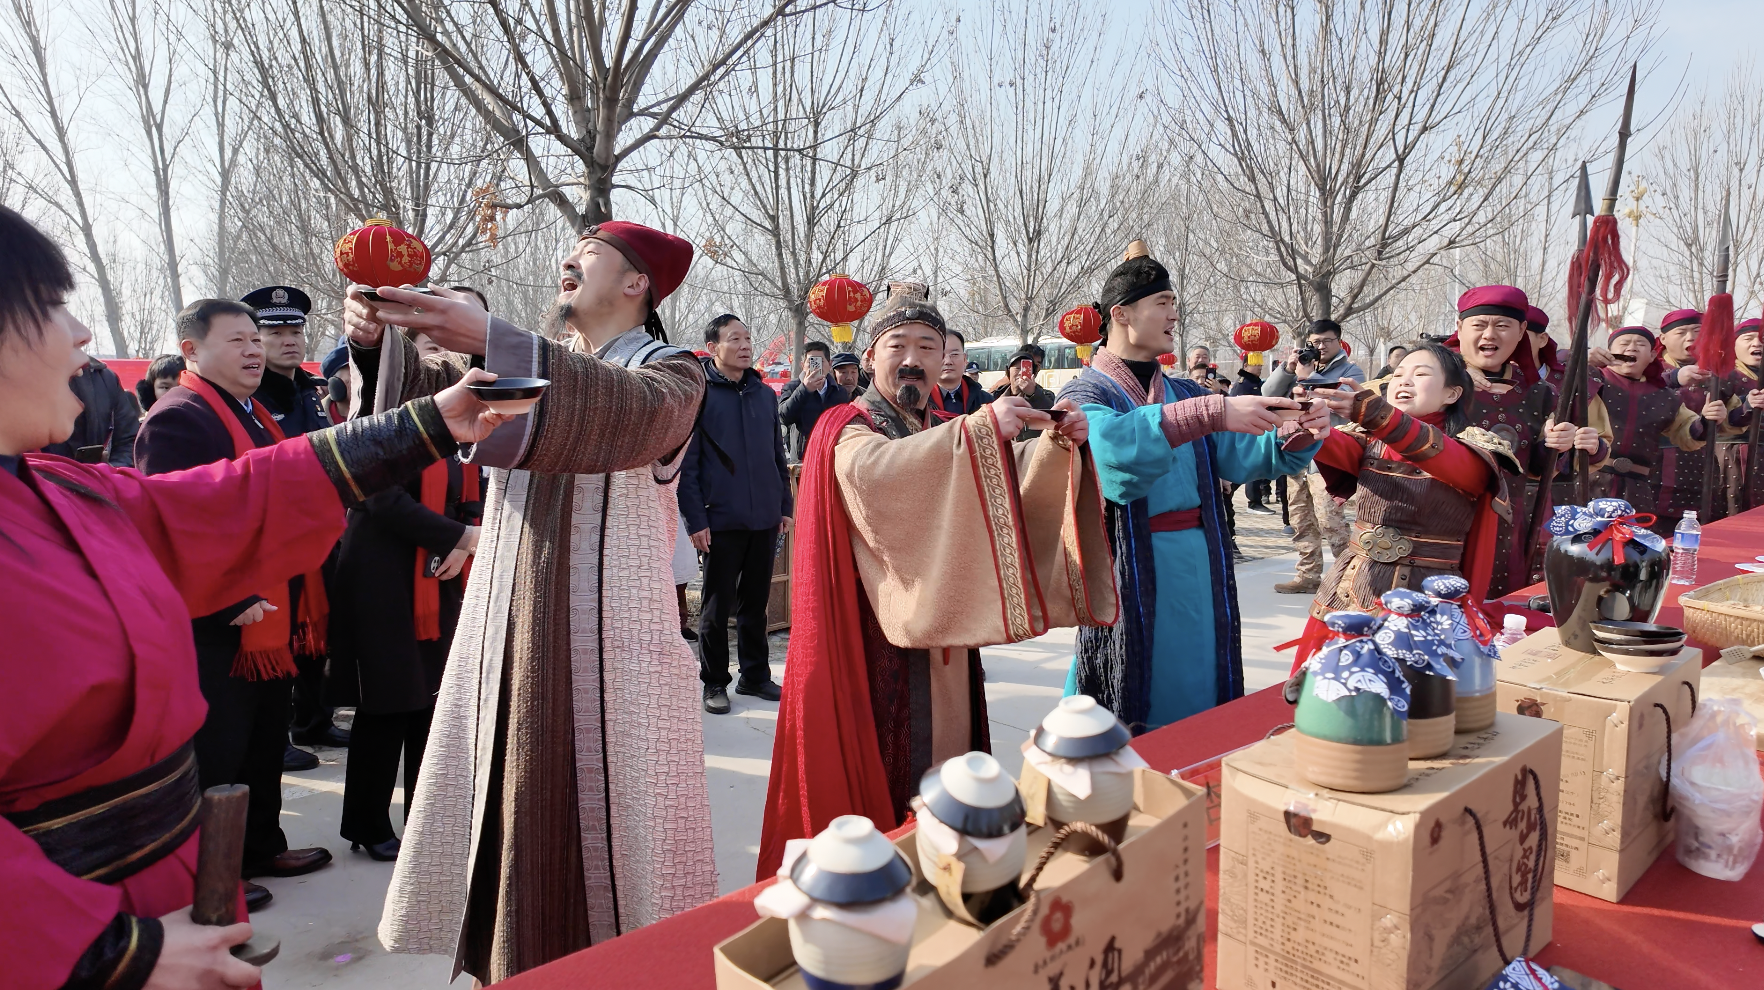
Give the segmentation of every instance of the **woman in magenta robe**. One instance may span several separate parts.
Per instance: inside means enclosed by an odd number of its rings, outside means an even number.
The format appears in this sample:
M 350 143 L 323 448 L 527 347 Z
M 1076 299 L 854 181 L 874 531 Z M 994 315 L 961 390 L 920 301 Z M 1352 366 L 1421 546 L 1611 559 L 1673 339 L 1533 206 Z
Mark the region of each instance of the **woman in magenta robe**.
M 0 206 L 0 600 L 6 604 L 5 649 L 0 652 L 0 694 L 8 707 L 0 725 L 0 948 L 8 987 L 26 990 L 251 986 L 259 971 L 225 952 L 250 936 L 249 924 L 204 929 L 189 920 L 197 846 L 192 738 L 205 716 L 188 621 L 317 564 L 343 528 L 344 510 L 492 430 L 501 421 L 460 386 L 385 414 L 253 451 L 240 459 L 150 478 L 133 471 L 26 452 L 66 438 L 82 406 L 67 385 L 84 363 L 90 333 L 64 307 L 74 284 L 62 252 L 17 214 Z

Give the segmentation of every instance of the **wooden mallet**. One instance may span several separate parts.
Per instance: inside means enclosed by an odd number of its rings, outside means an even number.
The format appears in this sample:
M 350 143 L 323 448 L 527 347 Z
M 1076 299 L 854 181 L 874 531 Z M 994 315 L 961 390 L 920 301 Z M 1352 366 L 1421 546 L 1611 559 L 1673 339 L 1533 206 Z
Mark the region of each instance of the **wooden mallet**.
M 195 923 L 213 926 L 225 926 L 237 923 L 249 787 L 242 785 L 225 785 L 208 788 L 201 798 L 199 843 L 192 916 Z M 230 949 L 235 957 L 252 965 L 261 966 L 273 960 L 279 952 L 279 940 L 256 932 L 250 939 Z

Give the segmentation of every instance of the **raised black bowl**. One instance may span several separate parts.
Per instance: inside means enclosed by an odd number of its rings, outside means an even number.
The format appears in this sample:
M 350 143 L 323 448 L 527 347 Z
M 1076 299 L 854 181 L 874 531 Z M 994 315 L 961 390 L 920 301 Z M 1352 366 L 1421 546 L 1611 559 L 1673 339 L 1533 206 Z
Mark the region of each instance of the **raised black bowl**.
M 549 380 L 533 378 L 514 378 L 504 377 L 492 382 L 470 384 L 466 386 L 473 395 L 485 402 L 525 400 L 539 397 L 550 384 Z

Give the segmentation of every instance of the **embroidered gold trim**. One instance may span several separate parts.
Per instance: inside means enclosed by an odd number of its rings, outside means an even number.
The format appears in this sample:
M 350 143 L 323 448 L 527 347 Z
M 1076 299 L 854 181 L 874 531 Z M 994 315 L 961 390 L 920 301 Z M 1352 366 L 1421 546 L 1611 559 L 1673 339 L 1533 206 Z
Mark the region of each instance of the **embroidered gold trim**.
M 174 773 L 141 788 L 98 805 L 52 820 L 38 823 L 21 830 L 25 835 L 32 835 L 66 825 L 104 811 L 121 803 L 152 792 L 177 781 L 195 758 L 193 751 Z
M 443 459 L 421 419 L 407 404 L 403 409 L 415 425 L 427 448 L 432 456 L 437 460 Z
M 132 916 L 128 916 L 128 923 L 130 927 L 130 938 L 128 946 L 122 958 L 114 968 L 111 974 L 104 984 L 104 990 L 110 990 L 117 985 L 118 980 L 127 970 L 139 946 L 140 928 L 140 921 Z
M 1014 500 L 1000 445 L 1005 442 L 1000 439 L 992 413 L 987 409 L 987 414 L 966 417 L 963 422 L 967 424 L 979 471 L 981 506 L 990 521 L 994 556 L 1000 571 L 1002 596 L 1007 618 L 1006 633 L 1012 643 L 1035 636 L 1029 610 L 1021 549 L 1015 537 Z
M 341 451 L 336 441 L 334 431 L 328 430 L 322 432 L 324 439 L 330 450 L 340 472 L 358 501 L 365 502 L 367 497 L 354 479 L 345 462 Z
M 128 865 L 143 857 L 155 852 L 173 838 L 178 837 L 183 828 L 197 817 L 200 811 L 200 802 L 192 804 L 190 809 L 174 828 L 152 843 L 121 859 L 113 861 L 82 875 L 81 879 L 91 879 L 119 869 Z

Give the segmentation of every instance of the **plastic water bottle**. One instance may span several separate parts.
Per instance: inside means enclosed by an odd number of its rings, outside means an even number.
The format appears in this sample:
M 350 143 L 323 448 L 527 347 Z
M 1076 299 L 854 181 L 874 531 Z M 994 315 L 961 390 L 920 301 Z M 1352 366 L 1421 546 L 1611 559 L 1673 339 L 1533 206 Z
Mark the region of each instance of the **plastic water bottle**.
M 1695 510 L 1686 510 L 1675 530 L 1671 548 L 1671 566 L 1670 583 L 1682 585 L 1694 585 L 1697 579 L 1700 536 L 1700 526 Z
M 1501 632 L 1494 637 L 1493 642 L 1497 647 L 1504 649 L 1513 645 L 1527 637 L 1525 616 L 1510 613 L 1503 616 Z

